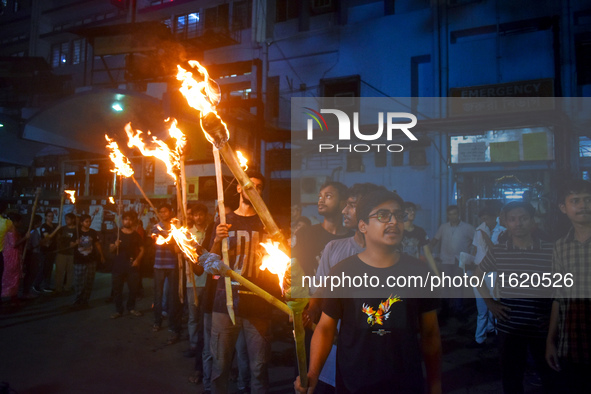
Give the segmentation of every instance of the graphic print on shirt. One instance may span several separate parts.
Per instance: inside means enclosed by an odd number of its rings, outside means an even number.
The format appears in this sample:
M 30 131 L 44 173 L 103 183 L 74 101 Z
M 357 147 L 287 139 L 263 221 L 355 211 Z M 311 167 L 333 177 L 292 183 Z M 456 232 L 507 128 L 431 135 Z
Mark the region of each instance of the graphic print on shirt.
M 420 249 L 419 246 L 419 239 L 410 237 L 403 237 L 402 244 L 403 251 L 413 257 L 418 258 Z
M 246 277 L 254 277 L 258 278 L 262 272 L 259 268 L 261 263 L 261 258 L 262 256 L 259 244 L 261 242 L 265 242 L 267 239 L 260 239 L 261 237 L 258 231 L 250 231 L 239 230 L 237 231 L 229 231 L 229 237 L 231 238 L 235 237 L 236 243 L 234 262 L 232 269 L 238 273 Z
M 83 256 L 89 256 L 93 251 L 93 237 L 89 235 L 81 235 L 80 237 L 80 241 L 78 249 L 78 252 Z
M 391 296 L 386 300 L 381 302 L 377 310 L 374 311 L 373 307 L 368 305 L 364 303 L 362 308 L 362 312 L 368 316 L 367 323 L 372 327 L 376 324 L 383 325 L 384 321 L 388 319 L 390 315 L 390 307 L 396 302 L 403 301 L 396 296 L 389 295 Z

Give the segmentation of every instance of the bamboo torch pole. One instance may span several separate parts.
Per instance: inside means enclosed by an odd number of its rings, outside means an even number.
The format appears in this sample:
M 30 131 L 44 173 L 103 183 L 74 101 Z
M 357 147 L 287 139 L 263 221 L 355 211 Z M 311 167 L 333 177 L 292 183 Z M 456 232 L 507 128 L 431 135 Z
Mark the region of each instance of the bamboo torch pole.
M 58 226 L 60 226 L 62 225 L 63 215 L 63 208 L 65 201 L 65 193 L 63 188 L 62 186 L 61 192 L 60 207 L 58 221 Z
M 177 211 L 182 227 L 185 223 L 185 220 L 183 212 L 183 208 L 182 193 L 180 184 L 182 180 L 179 173 L 175 184 L 177 195 Z M 179 272 L 179 283 L 178 290 L 180 302 L 181 304 L 184 303 L 184 294 L 183 277 L 182 273 L 184 268 L 183 261 L 183 257 L 181 253 L 177 253 L 177 260 Z
M 211 112 L 201 118 L 201 125 L 203 129 L 209 136 L 214 146 L 218 149 L 226 164 L 245 192 L 248 196 L 257 214 L 263 223 L 267 232 L 273 240 L 278 241 L 283 245 L 285 240 L 262 198 L 240 165 L 235 152 L 233 151 L 228 142 L 228 136 L 226 127 L 215 113 Z
M 187 186 L 186 182 L 185 161 L 185 156 L 183 153 L 180 157 L 180 171 L 181 187 L 183 206 L 183 212 L 185 219 L 185 225 L 189 224 L 188 223 L 187 210 Z M 196 308 L 199 303 L 197 291 L 196 286 L 195 276 L 191 270 L 187 270 L 187 275 L 189 276 L 191 283 L 193 287 L 193 301 Z M 186 264 L 191 264 L 188 260 Z
M 143 189 L 139 184 L 136 179 L 134 175 L 131 175 L 131 178 L 143 197 L 152 209 L 156 215 L 159 221 L 162 221 L 159 214 L 157 209 L 152 202 L 145 193 Z
M 218 207 L 220 220 L 220 224 L 226 224 L 226 219 L 223 184 L 223 177 L 219 150 L 213 145 L 213 152 L 215 167 L 217 189 L 218 201 Z M 231 279 L 229 276 L 225 276 L 226 304 L 229 315 L 233 324 L 235 324 L 235 314 L 233 306 L 233 297 Z M 228 239 L 224 238 L 222 241 L 222 255 L 224 263 L 229 267 L 228 243 Z

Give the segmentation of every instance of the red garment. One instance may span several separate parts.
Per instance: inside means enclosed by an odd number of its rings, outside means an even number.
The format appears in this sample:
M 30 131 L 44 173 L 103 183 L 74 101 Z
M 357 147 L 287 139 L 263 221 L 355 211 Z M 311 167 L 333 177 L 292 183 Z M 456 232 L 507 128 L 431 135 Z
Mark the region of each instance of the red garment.
M 21 248 L 16 246 L 19 240 L 19 235 L 15 230 L 7 232 L 4 241 L 3 258 L 4 256 L 4 270 L 2 280 L 2 297 L 14 297 L 18 295 L 19 284 L 22 272 L 21 253 Z

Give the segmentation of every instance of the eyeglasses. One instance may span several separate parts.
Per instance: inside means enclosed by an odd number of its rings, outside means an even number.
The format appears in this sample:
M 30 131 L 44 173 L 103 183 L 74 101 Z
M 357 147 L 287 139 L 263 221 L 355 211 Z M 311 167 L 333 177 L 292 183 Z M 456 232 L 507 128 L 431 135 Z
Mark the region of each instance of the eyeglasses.
M 368 218 L 373 218 L 373 217 L 377 218 L 378 221 L 382 223 L 386 223 L 390 222 L 393 216 L 396 220 L 398 222 L 403 222 L 406 216 L 405 212 L 401 210 L 394 211 L 384 210 L 386 209 L 383 210 L 379 210 L 375 213 L 368 216 Z

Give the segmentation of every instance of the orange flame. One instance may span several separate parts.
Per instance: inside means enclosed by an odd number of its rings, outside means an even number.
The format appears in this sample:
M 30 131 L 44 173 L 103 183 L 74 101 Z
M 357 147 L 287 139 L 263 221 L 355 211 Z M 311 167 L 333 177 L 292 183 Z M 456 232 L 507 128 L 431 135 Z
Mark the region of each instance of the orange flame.
M 220 101 L 220 94 L 217 85 L 209 76 L 207 69 L 201 65 L 198 61 L 192 60 L 188 62 L 191 67 L 196 68 L 200 75 L 199 80 L 194 79 L 192 72 L 184 69 L 179 65 L 177 65 L 178 71 L 176 78 L 183 83 L 179 90 L 187 100 L 189 106 L 201 112 L 202 116 L 204 116 L 211 112 L 215 112 L 214 106 Z
M 248 160 L 246 158 L 241 152 L 242 151 L 236 151 L 237 156 L 239 161 L 239 163 L 243 170 L 245 171 L 248 169 L 248 165 L 247 164 Z
M 284 289 L 283 283 L 286 272 L 289 268 L 291 260 L 286 254 L 279 249 L 279 242 L 273 242 L 268 239 L 266 243 L 260 243 L 260 245 L 264 247 L 267 253 L 263 258 L 260 268 L 262 270 L 266 270 L 278 276 L 279 284 L 283 293 Z
M 167 144 L 153 136 L 152 139 L 152 143 L 156 146 L 152 148 L 148 148 L 141 137 L 142 131 L 138 130 L 133 130 L 129 122 L 124 128 L 129 139 L 128 143 L 128 147 L 132 148 L 134 147 L 138 148 L 143 156 L 154 157 L 162 161 L 166 165 L 167 173 L 177 182 L 177 174 L 180 170 L 180 154 L 178 149 L 170 149 Z M 175 128 L 176 128 L 176 121 L 172 121 Z M 177 138 L 177 146 L 179 141 Z
M 74 190 L 64 190 L 65 193 L 69 195 L 69 198 L 72 204 L 75 204 L 76 200 L 75 193 L 77 192 Z
M 111 150 L 109 157 L 110 157 L 111 161 L 115 164 L 115 168 L 110 171 L 125 177 L 129 177 L 134 174 L 133 170 L 128 159 L 120 150 L 117 143 L 107 135 L 105 133 L 105 137 L 108 143 L 107 148 Z
M 115 204 L 115 200 L 114 200 L 113 196 L 111 196 L 109 197 L 109 201 L 111 204 Z
M 195 250 L 195 244 L 199 244 L 187 227 L 183 227 L 177 226 L 178 221 L 171 223 L 171 226 L 168 237 L 163 237 L 162 235 L 158 235 L 156 242 L 157 245 L 169 244 L 173 239 L 186 257 L 194 263 L 198 263 L 199 256 Z
M 219 88 L 216 82 L 210 78 L 206 68 L 201 65 L 198 61 L 192 60 L 188 62 L 193 68 L 196 68 L 199 74 L 198 80 L 194 79 L 193 72 L 186 70 L 177 64 L 178 72 L 176 78 L 183 83 L 179 90 L 186 99 L 189 106 L 199 111 L 202 119 L 209 113 L 213 113 L 219 120 L 224 128 L 228 140 L 229 134 L 227 126 L 216 112 L 215 107 L 219 102 L 221 97 Z M 214 144 L 213 138 L 204 130 L 206 138 L 210 143 Z

